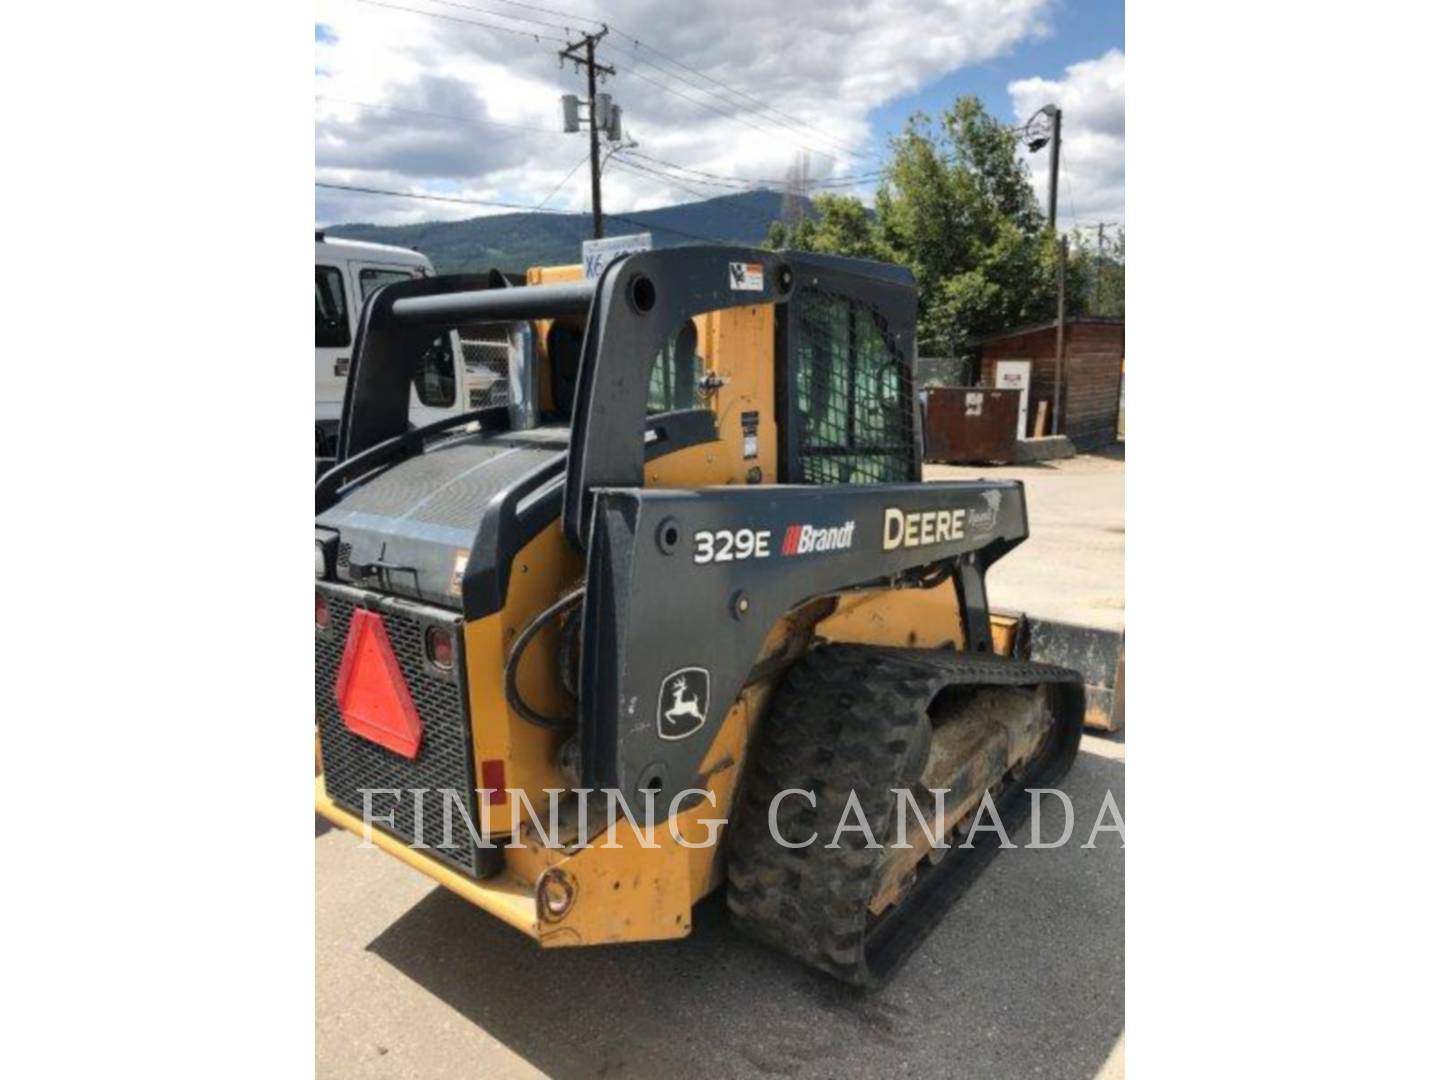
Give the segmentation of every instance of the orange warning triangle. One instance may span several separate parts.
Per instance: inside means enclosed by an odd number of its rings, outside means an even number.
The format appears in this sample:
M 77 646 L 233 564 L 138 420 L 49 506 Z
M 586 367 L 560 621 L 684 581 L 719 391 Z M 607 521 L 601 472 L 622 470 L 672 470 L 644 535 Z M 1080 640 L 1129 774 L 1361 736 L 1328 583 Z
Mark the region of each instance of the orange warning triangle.
M 381 617 L 376 613 L 360 609 L 353 614 L 335 689 L 336 699 L 345 727 L 352 732 L 411 759 L 418 755 L 423 727 Z

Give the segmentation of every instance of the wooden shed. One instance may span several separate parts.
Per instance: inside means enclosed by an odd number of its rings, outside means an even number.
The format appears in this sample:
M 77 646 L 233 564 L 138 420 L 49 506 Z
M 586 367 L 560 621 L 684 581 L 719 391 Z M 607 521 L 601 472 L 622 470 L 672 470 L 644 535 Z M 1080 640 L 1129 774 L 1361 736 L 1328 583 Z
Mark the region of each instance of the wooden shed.
M 1045 435 L 1056 431 L 1057 389 L 1062 383 L 1065 391 L 1059 406 L 1058 432 L 1067 435 L 1078 449 L 1094 449 L 1115 443 L 1118 437 L 1124 352 L 1124 319 L 1119 317 L 1082 316 L 1064 320 L 1061 354 L 1057 362 L 1056 321 L 1022 326 L 981 340 L 981 385 L 1023 390 L 1020 417 L 1024 436 L 1033 436 L 1040 403 L 1046 401 Z

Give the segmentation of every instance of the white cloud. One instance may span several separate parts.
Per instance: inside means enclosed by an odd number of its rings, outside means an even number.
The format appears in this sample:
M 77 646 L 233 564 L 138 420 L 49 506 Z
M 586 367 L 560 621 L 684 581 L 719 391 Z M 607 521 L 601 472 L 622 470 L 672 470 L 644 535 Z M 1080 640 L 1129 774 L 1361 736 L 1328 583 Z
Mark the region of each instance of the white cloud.
M 620 72 L 602 88 L 623 106 L 627 129 L 648 155 L 727 177 L 782 177 L 803 144 L 809 145 L 812 178 L 874 171 L 882 161 L 855 149 L 884 154 L 865 118 L 874 108 L 915 91 L 950 71 L 996 57 L 1022 42 L 1046 35 L 1049 0 L 854 0 L 841 6 L 825 0 L 731 0 L 724 4 L 678 4 L 670 0 L 606 0 L 603 11 L 590 0 L 553 0 L 554 8 L 609 21 L 612 31 L 599 57 Z M 584 136 L 559 134 L 558 96 L 583 91 L 583 78 L 559 66 L 556 41 L 589 24 L 496 0 L 384 0 L 449 18 L 432 18 L 356 0 L 320 0 L 316 18 L 334 34 L 316 45 L 316 179 L 533 205 L 550 192 L 587 152 Z M 316 221 L 396 222 L 477 216 L 484 208 L 317 191 Z M 606 172 L 606 209 L 621 213 L 731 191 L 696 180 L 683 185 L 617 168 Z M 581 166 L 547 205 L 577 211 L 588 207 L 587 170 Z M 626 36 L 629 32 L 687 66 L 679 68 Z M 483 22 L 540 35 L 541 39 L 468 24 Z M 1065 140 L 1072 169 L 1085 144 Z M 490 127 L 425 116 L 419 112 L 488 122 Z M 757 100 L 795 120 L 755 111 Z M 345 101 L 391 106 L 390 110 L 346 105 Z M 733 89 L 727 96 L 706 75 Z
M 1047 102 L 1057 104 L 1062 110 L 1062 170 L 1057 202 L 1057 215 L 1063 228 L 1078 222 L 1115 221 L 1124 222 L 1125 140 L 1124 52 L 1113 49 L 1099 58 L 1069 65 L 1062 80 L 1031 78 L 1011 83 L 1008 88 L 1017 118 L 1022 123 Z M 1043 152 L 1028 157 L 1038 197 L 1044 206 L 1048 188 L 1048 155 Z

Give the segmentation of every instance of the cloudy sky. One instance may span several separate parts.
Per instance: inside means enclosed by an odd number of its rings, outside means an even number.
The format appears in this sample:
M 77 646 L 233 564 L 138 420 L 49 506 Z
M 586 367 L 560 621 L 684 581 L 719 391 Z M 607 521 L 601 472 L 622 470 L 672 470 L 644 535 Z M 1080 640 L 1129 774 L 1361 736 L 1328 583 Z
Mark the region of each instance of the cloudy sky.
M 558 98 L 584 90 L 584 78 L 557 58 L 563 43 L 606 22 L 611 30 L 597 57 L 618 72 L 600 88 L 622 106 L 627 136 L 640 144 L 613 157 L 605 170 L 605 209 L 620 213 L 734 192 L 757 180 L 770 186 L 805 158 L 812 181 L 870 200 L 887 141 L 917 109 L 936 113 L 962 94 L 977 93 L 995 115 L 1019 123 L 1048 101 L 1065 110 L 1059 213 L 1062 224 L 1124 221 L 1124 4 L 1116 0 L 735 0 L 691 4 L 662 0 L 318 0 L 315 33 L 315 145 L 317 181 L 526 207 L 581 211 L 589 209 L 587 138 L 561 132 Z M 316 224 L 356 221 L 400 223 L 503 213 L 505 208 L 316 189 Z M 1042 202 L 1047 162 L 1043 151 L 1031 160 Z

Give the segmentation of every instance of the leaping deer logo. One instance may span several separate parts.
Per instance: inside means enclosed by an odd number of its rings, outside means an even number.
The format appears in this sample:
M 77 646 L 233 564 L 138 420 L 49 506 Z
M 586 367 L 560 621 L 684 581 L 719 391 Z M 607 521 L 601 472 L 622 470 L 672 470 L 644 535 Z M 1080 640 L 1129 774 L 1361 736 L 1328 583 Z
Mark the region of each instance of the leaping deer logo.
M 696 719 L 703 721 L 704 717 L 699 708 L 699 700 L 698 696 L 685 697 L 685 692 L 688 686 L 687 680 L 682 676 L 674 685 L 672 689 L 673 704 L 664 714 L 667 720 L 674 724 L 681 716 L 692 716 Z
M 659 732 L 662 738 L 681 738 L 699 729 L 705 721 L 708 704 L 708 672 L 700 668 L 687 668 L 673 673 L 663 681 L 660 697 L 659 718 Z

